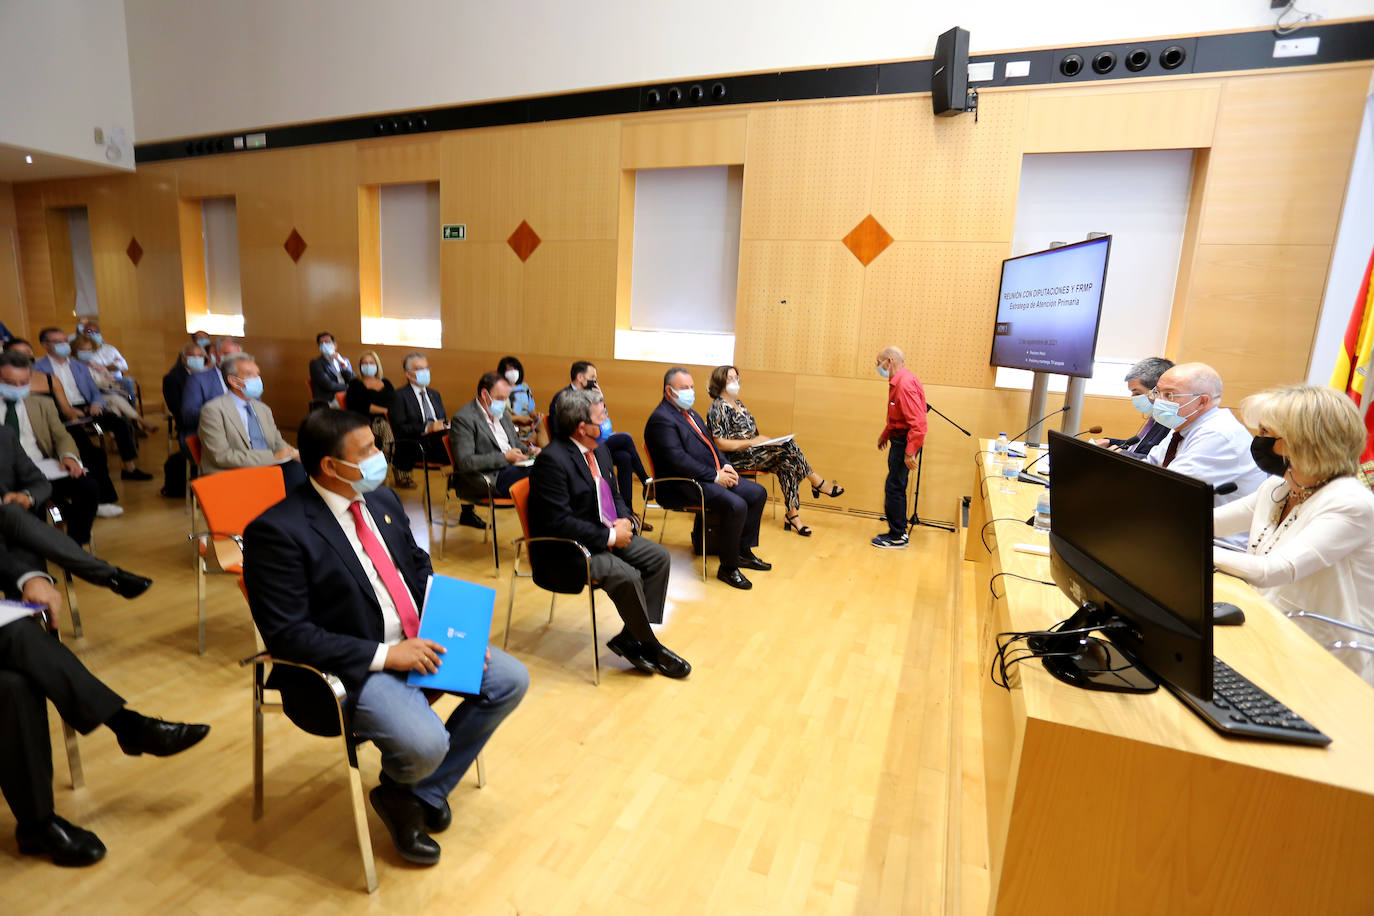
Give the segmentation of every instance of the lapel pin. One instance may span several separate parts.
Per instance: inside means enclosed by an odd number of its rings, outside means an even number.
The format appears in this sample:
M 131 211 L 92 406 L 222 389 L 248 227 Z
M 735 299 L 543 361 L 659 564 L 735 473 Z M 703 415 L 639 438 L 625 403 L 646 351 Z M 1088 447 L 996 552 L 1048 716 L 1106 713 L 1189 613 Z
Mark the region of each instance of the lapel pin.
M 387 525 L 391 524 L 391 519 L 389 515 L 384 515 L 384 521 Z

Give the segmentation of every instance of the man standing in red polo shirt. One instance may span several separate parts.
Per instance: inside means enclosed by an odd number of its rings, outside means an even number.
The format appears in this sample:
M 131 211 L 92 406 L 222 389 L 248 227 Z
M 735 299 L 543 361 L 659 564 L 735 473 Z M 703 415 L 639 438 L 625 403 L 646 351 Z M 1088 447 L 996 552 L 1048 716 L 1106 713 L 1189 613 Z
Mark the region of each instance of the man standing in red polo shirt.
M 898 549 L 908 545 L 907 499 L 906 494 L 910 470 L 916 467 L 916 456 L 924 444 L 927 426 L 927 406 L 923 388 L 920 382 L 905 365 L 902 350 L 890 346 L 878 354 L 876 364 L 878 373 L 889 380 L 888 402 L 885 426 L 878 439 L 877 448 L 881 450 L 892 444 L 888 457 L 888 472 L 885 484 L 885 513 L 889 527 L 889 531 L 872 538 L 874 547 Z

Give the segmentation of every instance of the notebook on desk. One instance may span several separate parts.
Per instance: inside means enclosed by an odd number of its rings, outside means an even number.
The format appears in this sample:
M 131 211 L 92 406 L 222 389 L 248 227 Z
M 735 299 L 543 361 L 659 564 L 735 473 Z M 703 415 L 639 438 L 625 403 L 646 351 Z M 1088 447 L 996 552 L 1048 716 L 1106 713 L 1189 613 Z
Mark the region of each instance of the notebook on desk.
M 441 657 L 441 664 L 433 675 L 411 671 L 406 681 L 413 686 L 472 696 L 480 693 L 496 593 L 493 589 L 445 576 L 433 575 L 427 586 L 418 636 L 440 644 L 448 651 Z

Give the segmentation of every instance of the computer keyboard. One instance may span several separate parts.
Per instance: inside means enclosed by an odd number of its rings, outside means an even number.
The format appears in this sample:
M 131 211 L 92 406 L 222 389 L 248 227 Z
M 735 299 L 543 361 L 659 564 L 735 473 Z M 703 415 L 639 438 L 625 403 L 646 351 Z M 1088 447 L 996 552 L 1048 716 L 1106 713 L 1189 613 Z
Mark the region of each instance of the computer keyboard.
M 1227 735 L 1317 746 L 1324 746 L 1332 742 L 1330 738 L 1221 660 L 1214 657 L 1213 688 L 1214 699 L 1209 702 L 1167 683 L 1169 688 L 1215 729 Z

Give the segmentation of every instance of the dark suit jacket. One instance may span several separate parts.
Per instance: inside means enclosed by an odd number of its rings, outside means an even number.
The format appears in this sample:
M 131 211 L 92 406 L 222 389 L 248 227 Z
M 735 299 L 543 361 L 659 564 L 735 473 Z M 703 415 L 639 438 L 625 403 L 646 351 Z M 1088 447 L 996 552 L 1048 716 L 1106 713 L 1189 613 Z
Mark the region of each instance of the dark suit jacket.
M 221 371 L 216 367 L 189 376 L 182 397 L 180 409 L 181 424 L 180 428 L 184 434 L 192 434 L 198 429 L 201 411 L 205 403 L 228 392 Z
M 531 473 L 528 515 L 531 536 L 564 537 L 578 541 L 594 555 L 607 551 L 608 530 L 599 519 L 595 482 L 586 460 L 570 438 L 555 439 L 537 456 Z M 542 587 L 556 591 L 576 593 L 585 584 L 586 570 L 584 558 L 569 547 L 555 544 L 530 544 L 530 552 L 535 581 Z M 611 482 L 613 465 L 605 445 L 599 445 L 594 452 L 602 477 Z M 631 513 L 614 485 L 610 489 L 618 518 L 629 518 Z
M 462 407 L 453 417 L 449 437 L 453 453 L 455 479 L 459 492 L 467 492 L 486 497 L 486 485 L 479 477 L 499 471 L 509 465 L 486 420 L 484 410 L 475 398 Z M 511 448 L 524 449 L 507 411 L 500 419 Z
M 189 373 L 182 362 L 178 360 L 177 364 L 162 378 L 162 392 L 165 408 L 172 416 L 179 435 L 183 435 L 181 424 L 181 407 L 184 393 L 190 377 Z
M 303 663 L 340 677 L 353 699 L 369 674 L 369 666 L 384 633 L 381 609 L 367 575 L 339 525 L 309 481 L 255 519 L 245 530 L 244 578 L 251 612 L 268 651 L 281 659 Z M 429 555 L 414 542 L 404 508 L 393 490 L 381 487 L 365 497 L 367 507 L 419 610 L 431 569 Z M 317 681 L 312 674 L 285 666 L 274 667 L 267 685 L 283 690 L 283 702 L 289 704 L 288 693 L 307 695 Z M 293 721 L 312 731 L 316 730 L 292 714 Z
M 353 377 L 353 373 L 346 368 L 336 375 L 331 365 L 322 354 L 309 362 L 310 386 L 313 400 L 328 402 L 333 400 L 336 393 L 346 390 L 348 381 Z
M 558 424 L 556 407 L 559 400 L 564 394 L 570 391 L 576 390 L 571 383 L 566 387 L 558 391 L 551 399 L 547 414 L 550 439 L 555 440 L 563 437 L 563 433 Z
M 703 419 L 694 411 L 688 412 L 706 441 L 695 433 L 691 424 L 681 411 L 664 399 L 651 414 L 645 426 L 644 439 L 656 477 L 685 477 L 704 483 L 714 483 L 717 473 L 717 460 L 721 467 L 729 463 L 718 450 Z M 698 493 L 687 485 L 670 483 L 656 489 L 657 495 L 676 505 L 697 501 Z
M 396 388 L 394 402 L 389 414 L 394 434 L 399 439 L 419 440 L 424 434 L 425 423 L 420 406 L 408 379 Z M 446 420 L 447 416 L 440 393 L 432 388 L 423 389 L 429 397 L 436 419 Z
M 52 492 L 51 484 L 23 450 L 18 435 L 7 426 L 0 426 L 0 495 L 27 490 L 35 507 L 41 506 L 51 498 Z

